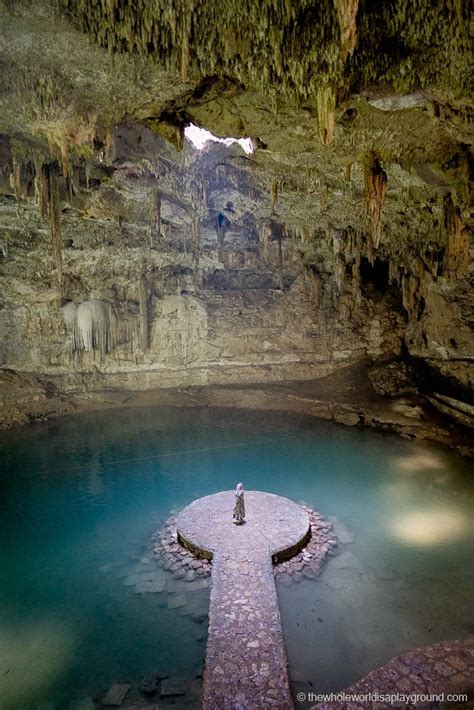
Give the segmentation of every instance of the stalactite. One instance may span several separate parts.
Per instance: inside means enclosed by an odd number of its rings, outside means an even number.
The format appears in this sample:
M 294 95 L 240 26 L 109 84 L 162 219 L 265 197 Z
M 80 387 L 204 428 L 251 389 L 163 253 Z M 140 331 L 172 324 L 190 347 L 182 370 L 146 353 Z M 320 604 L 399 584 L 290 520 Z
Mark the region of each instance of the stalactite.
M 322 286 L 322 279 L 320 274 L 314 272 L 313 277 L 313 297 L 315 308 L 319 309 L 321 304 Z
M 403 274 L 401 281 L 402 301 L 404 308 L 411 317 L 416 317 L 419 302 L 422 295 L 422 279 L 410 273 L 411 274 Z
M 64 138 L 60 143 L 61 165 L 62 169 L 62 173 L 64 177 L 68 177 L 70 174 L 70 166 L 69 153 L 69 149 L 67 141 Z
M 188 80 L 188 76 L 190 59 L 189 42 L 191 31 L 191 27 L 192 13 L 194 8 L 195 0 L 188 0 L 183 9 L 182 21 L 181 44 L 181 78 L 184 83 Z
M 277 203 L 279 192 L 279 181 L 277 180 L 273 180 L 272 182 L 271 193 L 271 212 L 273 213 L 276 205 Z
M 378 159 L 374 152 L 371 151 L 367 157 L 364 166 L 364 192 L 366 211 L 367 226 L 371 241 L 371 245 L 374 249 L 378 248 L 380 242 L 382 226 L 382 211 L 387 185 L 387 174 L 382 168 Z
M 281 77 L 283 73 L 283 64 L 281 46 L 281 42 L 274 43 L 274 61 L 276 73 L 278 77 Z
M 278 233 L 278 277 L 279 287 L 282 291 L 284 287 L 284 269 L 283 246 L 283 238 L 280 230 Z
M 193 257 L 196 264 L 199 260 L 200 251 L 201 233 L 201 228 L 199 215 L 195 213 L 193 220 Z
M 18 206 L 21 201 L 21 163 L 14 158 L 12 160 L 12 169 L 10 175 L 10 184 L 14 192 Z
M 76 319 L 78 336 L 77 349 L 81 350 L 92 351 L 98 350 L 103 355 L 109 352 L 117 344 L 118 321 L 114 310 L 111 304 L 105 301 L 97 300 L 88 300 L 78 305 Z
M 470 259 L 469 252 L 469 242 L 468 235 L 460 216 L 459 210 L 453 203 L 451 196 L 444 199 L 444 222 L 447 235 L 447 242 L 444 260 L 444 271 L 448 280 L 456 280 L 468 276 Z
M 80 193 L 79 170 L 71 170 L 71 173 L 70 178 L 72 195 L 77 195 Z
M 189 31 L 186 20 L 187 15 L 185 13 L 183 21 L 184 26 L 181 41 L 181 78 L 184 83 L 188 80 L 189 56 Z
M 336 285 L 338 295 L 342 293 L 344 289 L 345 275 L 345 262 L 343 244 L 343 235 L 340 230 L 330 227 L 328 229 L 329 235 L 332 239 L 334 258 L 334 278 Z
M 361 257 L 360 252 L 356 253 L 352 267 L 352 276 L 351 283 L 353 294 L 352 312 L 355 313 L 357 312 L 360 306 L 362 299 L 362 294 L 360 285 L 361 281 L 360 265 Z
M 389 282 L 392 284 L 399 284 L 400 280 L 400 271 L 398 263 L 396 263 L 395 259 L 389 259 Z
M 359 4 L 359 0 L 334 0 L 340 29 L 341 39 L 341 52 L 344 62 L 348 55 L 353 53 L 356 43 L 356 18 Z
M 140 347 L 144 353 L 148 348 L 149 331 L 148 308 L 148 282 L 146 276 L 142 275 L 140 279 L 139 290 L 139 302 L 140 324 Z
M 61 289 L 63 282 L 62 241 L 60 219 L 60 205 L 58 183 L 56 169 L 50 169 L 49 182 L 49 216 L 53 253 L 56 265 L 58 285 Z
M 355 231 L 349 227 L 344 234 L 343 242 L 344 256 L 347 263 L 349 263 L 352 259 L 360 261 L 361 251 L 361 235 L 359 231 Z
M 61 307 L 62 314 L 67 328 L 71 333 L 71 344 L 70 342 L 71 352 L 76 352 L 83 349 L 82 337 L 77 322 L 77 304 L 72 301 Z
M 262 222 L 260 226 L 259 233 L 260 251 L 260 255 L 264 263 L 268 265 L 270 260 L 270 247 L 272 239 L 272 225 L 268 222 Z
M 103 354 L 108 353 L 119 340 L 118 333 L 119 333 L 118 322 L 113 306 L 108 302 L 97 300 L 89 300 L 77 305 L 71 301 L 61 308 L 62 313 L 66 327 L 71 333 L 70 348 L 72 353 L 79 353 L 83 351 L 93 351 L 98 350 Z
M 223 215 L 219 213 L 216 219 L 215 225 L 216 227 L 216 233 L 218 245 L 219 249 L 223 249 L 226 232 L 230 224 L 229 220 Z
M 334 276 L 338 294 L 342 293 L 344 289 L 345 277 L 345 261 L 339 253 L 335 260 L 335 265 Z
M 333 252 L 335 257 L 342 253 L 343 247 L 343 236 L 340 230 L 336 229 L 330 225 L 328 228 L 328 237 L 332 240 Z
M 154 246 L 155 237 L 159 238 L 161 233 L 161 193 L 157 190 L 152 190 L 150 197 L 149 208 L 150 226 L 151 246 Z
M 334 91 L 330 86 L 323 85 L 318 88 L 316 97 L 317 115 L 320 137 L 322 145 L 327 145 L 332 142 L 334 135 L 334 120 L 336 104 L 336 99 Z
M 219 219 L 217 219 L 216 224 L 216 233 L 218 245 L 219 249 L 222 249 L 224 245 L 225 233 L 225 229 L 221 223 L 220 224 Z
M 343 60 L 353 51 L 356 43 L 358 0 L 334 0 L 328 3 L 295 2 L 291 0 L 231 3 L 208 2 L 156 0 L 149 2 L 117 2 L 113 13 L 109 12 L 102 1 L 58 0 L 59 7 L 78 27 L 111 52 L 132 53 L 152 57 L 168 70 L 181 72 L 184 81 L 194 65 L 201 77 L 228 76 L 244 85 L 267 91 L 276 78 L 279 92 L 305 99 L 316 83 L 323 80 L 348 91 L 354 84 L 355 73 L 360 87 L 383 83 L 397 72 L 404 86 L 413 85 L 428 86 L 433 72 L 444 87 L 448 76 L 458 87 L 466 86 L 467 64 L 451 79 L 452 72 L 444 72 L 439 59 L 452 60 L 452 37 L 461 51 L 469 45 L 466 3 L 456 0 L 447 4 L 426 2 L 422 5 L 407 2 L 366 4 L 360 62 L 344 73 Z M 411 51 L 392 57 L 390 40 L 398 36 L 401 44 Z M 368 44 L 380 35 L 384 39 L 372 53 Z M 428 50 L 429 38 L 436 35 L 439 40 Z M 417 45 L 417 41 L 423 46 L 422 54 Z M 414 50 L 416 61 L 411 61 Z M 455 95 L 466 93 L 458 90 Z
M 59 289 L 61 289 L 63 281 L 62 241 L 60 219 L 60 205 L 58 183 L 58 166 L 54 163 L 43 163 L 41 170 L 40 189 L 39 194 L 40 204 L 40 208 L 42 216 L 48 219 L 50 226 L 52 251 L 55 264 Z
M 321 208 L 322 210 L 326 210 L 328 206 L 328 186 L 324 185 L 321 192 Z
M 42 177 L 42 173 L 41 164 L 35 161 L 34 166 L 34 200 L 35 204 L 38 208 L 43 218 L 45 216 L 43 212 L 42 205 L 42 195 L 41 197 L 43 182 Z
M 36 169 L 35 188 L 36 196 L 41 215 L 44 219 L 48 219 L 49 191 L 49 174 L 46 165 L 42 164 Z
M 69 201 L 71 202 L 73 198 L 74 192 L 73 186 L 72 171 L 66 178 L 66 187 L 68 195 Z

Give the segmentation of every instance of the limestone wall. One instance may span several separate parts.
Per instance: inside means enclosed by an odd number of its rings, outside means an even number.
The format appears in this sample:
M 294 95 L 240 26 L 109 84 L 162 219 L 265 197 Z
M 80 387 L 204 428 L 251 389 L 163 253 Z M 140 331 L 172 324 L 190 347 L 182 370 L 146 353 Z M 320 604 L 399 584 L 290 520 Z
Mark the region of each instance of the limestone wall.
M 53 377 L 60 390 L 163 387 L 205 384 L 245 383 L 316 378 L 368 354 L 400 353 L 403 319 L 392 312 L 387 304 L 361 300 L 349 325 L 346 311 L 352 300 L 350 282 L 346 294 L 335 298 L 330 273 L 322 296 L 314 289 L 314 277 L 295 255 L 287 254 L 284 272 L 287 284 L 278 288 L 278 248 L 274 244 L 267 264 L 262 264 L 258 250 L 249 245 L 246 249 L 205 249 L 197 262 L 190 253 L 111 244 L 103 248 L 64 248 L 64 271 L 68 278 L 59 298 L 46 245 L 32 215 L 24 214 L 23 220 L 31 219 L 32 240 L 29 246 L 13 233 L 8 259 L 3 260 L 1 280 L 3 304 L 0 313 L 0 355 L 2 367 Z M 74 330 L 75 307 L 87 302 L 104 303 L 114 316 L 114 329 L 107 347 L 96 344 L 90 350 Z M 76 224 L 76 242 L 83 243 L 87 237 L 79 231 L 88 228 Z

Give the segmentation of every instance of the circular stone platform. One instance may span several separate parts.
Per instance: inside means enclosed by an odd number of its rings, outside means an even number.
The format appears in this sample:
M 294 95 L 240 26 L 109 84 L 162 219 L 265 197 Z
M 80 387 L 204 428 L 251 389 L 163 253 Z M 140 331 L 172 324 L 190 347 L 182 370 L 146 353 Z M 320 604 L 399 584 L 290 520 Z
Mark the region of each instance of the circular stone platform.
M 310 520 L 307 512 L 299 505 L 287 498 L 269 493 L 254 491 L 245 491 L 245 523 L 241 525 L 232 524 L 232 515 L 235 499 L 235 491 L 224 491 L 195 500 L 183 510 L 177 519 L 177 532 L 179 541 L 196 555 L 210 559 L 219 551 L 230 548 L 239 549 L 250 546 L 267 551 L 275 563 L 295 555 L 306 544 L 311 533 Z
M 241 708 L 290 710 L 293 706 L 287 669 L 287 660 L 282 631 L 272 563 L 293 556 L 305 545 L 311 534 L 310 519 L 307 511 L 289 499 L 268 493 L 245 491 L 245 522 L 241 525 L 233 524 L 234 491 L 225 491 L 199 499 L 186 507 L 178 517 L 177 532 L 179 541 L 195 554 L 212 560 L 211 592 L 209 614 L 209 626 L 203 682 L 203 710 L 243 710 Z

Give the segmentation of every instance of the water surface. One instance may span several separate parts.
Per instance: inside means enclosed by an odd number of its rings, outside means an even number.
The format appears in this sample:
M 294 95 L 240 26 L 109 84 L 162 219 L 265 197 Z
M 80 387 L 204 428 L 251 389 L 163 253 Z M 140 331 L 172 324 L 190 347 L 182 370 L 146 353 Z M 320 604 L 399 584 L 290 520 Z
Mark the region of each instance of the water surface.
M 279 413 L 146 407 L 78 415 L 0 435 L 0 707 L 4 710 L 89 708 L 92 699 L 118 680 L 128 680 L 136 686 L 143 676 L 155 673 L 191 679 L 202 673 L 207 629 L 193 617 L 209 602 L 205 592 L 187 609 L 168 610 L 165 595 L 139 594 L 123 583 L 150 553 L 150 536 L 171 513 L 201 495 L 234 487 L 239 479 L 249 488 L 265 490 L 307 502 L 333 521 L 342 546 L 319 578 L 278 589 L 290 666 L 296 689 L 323 691 L 341 689 L 394 655 L 414 647 L 450 638 L 464 638 L 474 631 L 471 601 L 474 595 L 472 510 L 474 488 L 469 461 L 443 448 L 370 431 L 350 429 L 307 418 Z

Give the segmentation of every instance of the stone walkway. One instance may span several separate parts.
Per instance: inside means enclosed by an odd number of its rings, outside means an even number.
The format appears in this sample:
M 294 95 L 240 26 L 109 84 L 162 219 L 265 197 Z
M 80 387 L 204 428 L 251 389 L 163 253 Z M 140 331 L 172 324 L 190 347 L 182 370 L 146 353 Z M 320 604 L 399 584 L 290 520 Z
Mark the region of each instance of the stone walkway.
M 178 519 L 178 536 L 181 542 L 197 555 L 212 558 L 212 584 L 209 617 L 209 629 L 204 676 L 203 708 L 209 710 L 237 710 L 267 708 L 289 709 L 294 707 L 290 691 L 286 657 L 272 563 L 295 554 L 307 542 L 310 531 L 309 516 L 302 507 L 285 498 L 271 494 L 251 491 L 245 493 L 246 523 L 238 527 L 232 523 L 234 491 L 226 491 L 197 500 L 183 510 Z
M 322 571 L 323 567 L 329 556 L 339 552 L 339 542 L 346 544 L 353 541 L 353 537 L 346 530 L 341 540 L 336 534 L 331 523 L 323 518 L 320 514 L 308 506 L 301 504 L 304 510 L 308 513 L 311 531 L 311 535 L 306 545 L 290 559 L 285 559 L 274 565 L 273 569 L 276 579 L 285 586 L 306 579 L 315 579 Z M 172 515 L 166 521 L 162 527 L 152 535 L 152 559 L 157 561 L 161 567 L 172 573 L 176 579 L 189 581 L 205 579 L 211 575 L 211 560 L 202 557 L 198 559 L 195 554 L 179 543 L 177 533 L 177 516 Z
M 364 710 L 375 707 L 379 710 L 401 708 L 412 708 L 432 710 L 436 708 L 472 708 L 474 701 L 474 638 L 463 641 L 455 640 L 417 649 L 392 659 L 382 667 L 371 672 L 341 693 L 349 696 L 343 699 L 317 703 L 311 710 Z M 448 694 L 467 694 L 467 700 L 449 698 Z M 391 703 L 377 696 L 391 696 Z M 410 696 L 406 702 L 401 700 L 400 695 Z M 426 696 L 433 696 L 429 701 Z M 444 699 L 437 698 L 443 694 Z

